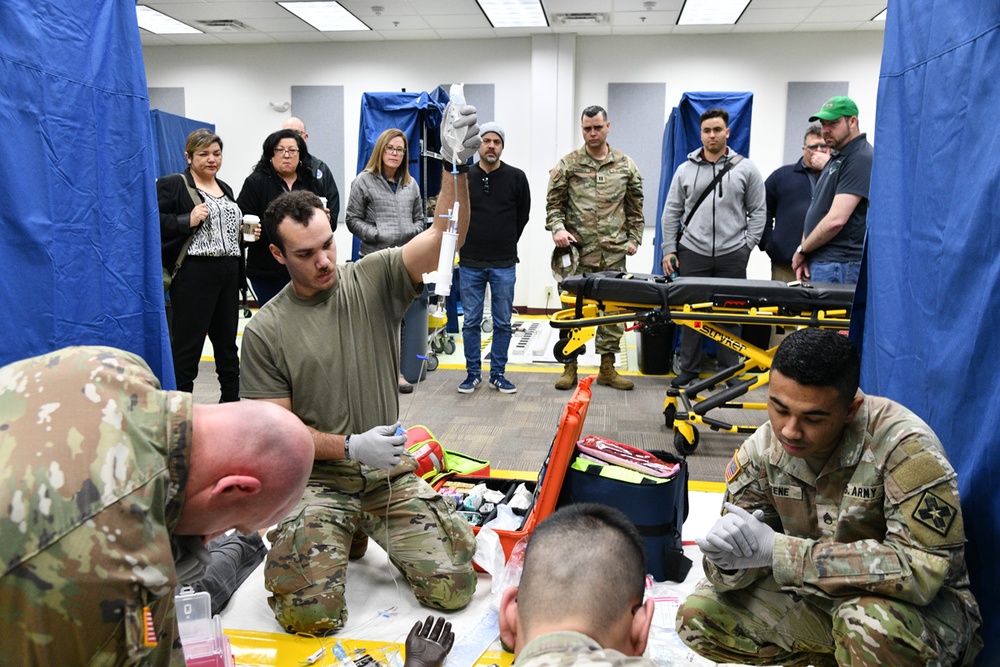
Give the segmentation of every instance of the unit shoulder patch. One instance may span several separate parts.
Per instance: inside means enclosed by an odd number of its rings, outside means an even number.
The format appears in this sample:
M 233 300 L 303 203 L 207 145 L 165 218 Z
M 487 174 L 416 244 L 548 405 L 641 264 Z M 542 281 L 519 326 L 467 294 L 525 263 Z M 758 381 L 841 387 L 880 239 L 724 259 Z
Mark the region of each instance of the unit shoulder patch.
M 957 502 L 957 496 L 951 493 L 948 485 L 940 485 L 914 496 L 906 501 L 901 508 L 907 518 L 908 525 L 916 541 L 932 547 L 960 544 L 965 540 L 963 520 Z
M 957 509 L 940 497 L 930 491 L 926 491 L 920 497 L 912 516 L 916 521 L 943 537 L 947 536 L 958 513 Z

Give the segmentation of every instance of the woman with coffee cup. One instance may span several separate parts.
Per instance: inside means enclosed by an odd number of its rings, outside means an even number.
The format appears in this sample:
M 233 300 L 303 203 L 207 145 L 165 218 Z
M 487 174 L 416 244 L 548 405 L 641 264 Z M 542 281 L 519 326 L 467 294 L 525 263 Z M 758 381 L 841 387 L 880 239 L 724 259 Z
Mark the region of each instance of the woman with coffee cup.
M 360 239 L 359 256 L 387 248 L 402 246 L 426 228 L 426 213 L 418 185 L 408 172 L 408 145 L 405 134 L 399 129 L 391 128 L 384 131 L 377 140 L 365 168 L 353 182 L 346 212 L 346 223 L 351 232 Z M 414 391 L 412 385 L 400 374 L 399 389 L 402 394 Z M 415 302 L 412 308 L 421 307 Z
M 314 172 L 309 167 L 311 160 L 305 141 L 294 130 L 284 129 L 272 133 L 264 140 L 261 157 L 244 183 L 237 202 L 244 213 L 256 215 L 262 220 L 267 206 L 282 193 L 295 190 L 308 190 L 319 196 L 323 194 Z M 273 257 L 269 248 L 271 241 L 265 228 L 261 224 L 259 240 L 248 245 L 247 274 L 260 308 L 271 299 L 290 281 L 287 269 Z
M 216 177 L 222 165 L 223 143 L 220 137 L 210 130 L 202 128 L 188 134 L 184 153 L 189 167 L 182 173 L 162 177 L 156 182 L 160 219 L 163 268 L 169 273 L 174 273 L 169 290 L 171 346 L 177 390 L 192 392 L 207 333 L 213 347 L 221 390 L 221 402 L 239 401 L 239 362 L 236 342 L 241 278 L 241 228 L 242 214 L 231 187 Z

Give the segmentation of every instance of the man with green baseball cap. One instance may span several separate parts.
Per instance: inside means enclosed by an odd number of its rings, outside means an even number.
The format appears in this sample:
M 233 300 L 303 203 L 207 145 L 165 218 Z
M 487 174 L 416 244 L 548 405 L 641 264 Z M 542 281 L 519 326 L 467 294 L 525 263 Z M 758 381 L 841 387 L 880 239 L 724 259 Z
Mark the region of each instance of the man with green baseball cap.
M 798 280 L 857 284 L 865 236 L 873 148 L 859 128 L 857 104 L 848 96 L 835 96 L 829 100 L 808 120 L 821 122 L 823 137 L 833 153 L 816 183 L 811 204 L 805 216 L 802 241 L 791 261 Z
M 858 108 L 855 102 L 850 98 L 846 96 L 835 96 L 829 100 L 824 104 L 819 112 L 809 118 L 810 123 L 819 120 L 824 120 L 833 121 L 845 116 L 858 116 Z

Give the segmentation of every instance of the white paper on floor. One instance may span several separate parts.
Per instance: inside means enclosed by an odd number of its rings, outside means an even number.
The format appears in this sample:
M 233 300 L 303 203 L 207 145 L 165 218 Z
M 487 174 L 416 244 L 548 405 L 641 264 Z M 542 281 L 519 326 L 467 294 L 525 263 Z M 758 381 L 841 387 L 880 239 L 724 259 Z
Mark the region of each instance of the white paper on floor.
M 439 612 L 420 606 L 402 575 L 387 563 L 385 552 L 372 540 L 368 550 L 363 558 L 349 563 L 346 590 L 349 615 L 345 628 L 336 634 L 345 638 L 402 643 L 413 624 L 431 614 L 441 614 L 451 621 L 457 637 L 473 631 L 484 615 L 489 613 L 492 581 L 488 575 L 480 574 L 472 601 L 463 610 L 452 612 Z M 227 629 L 282 633 L 282 628 L 275 620 L 267 601 L 268 593 L 264 587 L 262 563 L 234 594 L 229 604 L 220 615 L 223 627 Z M 655 584 L 658 595 L 677 598 L 657 610 L 659 628 L 666 630 L 671 627 L 677 604 L 688 595 L 703 576 L 700 553 L 695 545 L 685 546 L 685 554 L 695 562 L 683 583 L 668 582 Z M 722 500 L 722 494 L 691 491 L 689 495 L 690 511 L 683 527 L 683 539 L 687 542 L 704 535 L 719 516 Z M 667 634 L 658 635 L 666 648 L 681 650 Z M 697 665 L 712 664 L 690 661 L 675 663 Z M 501 650 L 498 641 L 491 650 Z M 691 658 L 701 660 L 691 653 Z

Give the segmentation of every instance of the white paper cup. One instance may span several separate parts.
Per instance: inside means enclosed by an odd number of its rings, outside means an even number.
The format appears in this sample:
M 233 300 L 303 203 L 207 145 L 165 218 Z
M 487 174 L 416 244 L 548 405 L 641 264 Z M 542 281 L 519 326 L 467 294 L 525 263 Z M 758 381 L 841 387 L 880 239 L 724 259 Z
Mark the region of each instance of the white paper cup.
M 242 228 L 243 238 L 244 242 L 252 242 L 256 241 L 256 231 L 260 224 L 260 219 L 258 216 L 251 214 L 243 215 Z

